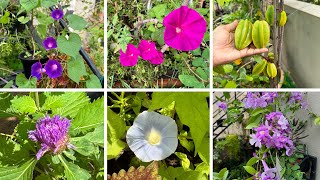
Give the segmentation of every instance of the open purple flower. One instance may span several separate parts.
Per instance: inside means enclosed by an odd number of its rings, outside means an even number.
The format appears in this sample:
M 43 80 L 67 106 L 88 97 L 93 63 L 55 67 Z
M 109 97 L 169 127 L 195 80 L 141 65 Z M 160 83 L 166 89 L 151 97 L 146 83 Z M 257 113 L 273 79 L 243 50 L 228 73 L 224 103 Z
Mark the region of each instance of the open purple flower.
M 47 37 L 43 42 L 43 46 L 44 46 L 46 50 L 54 49 L 57 48 L 57 42 L 55 38 L 51 37 Z
M 142 40 L 140 43 L 138 48 L 140 52 L 140 54 L 143 60 L 151 60 L 155 58 L 158 54 L 158 51 L 157 50 L 154 42 L 145 40 Z
M 55 9 L 57 10 L 52 11 L 51 16 L 54 20 L 59 20 L 64 17 L 64 13 L 63 10 L 59 9 Z
M 39 80 L 42 78 L 42 73 L 45 73 L 46 71 L 43 67 L 42 69 L 42 64 L 39 62 L 34 63 L 31 67 L 31 75 L 35 77 Z
M 140 51 L 132 44 L 128 44 L 127 47 L 125 54 L 121 49 L 120 51 L 120 55 L 119 59 L 121 64 L 123 65 L 121 66 L 135 66 L 137 64 L 140 53 Z
M 217 106 L 224 111 L 228 110 L 227 109 L 227 103 L 225 102 L 217 102 Z
M 165 26 L 164 35 L 164 40 L 167 45 L 175 49 L 185 51 L 189 51 L 194 50 L 200 47 L 202 41 L 206 30 L 206 22 L 204 18 L 196 11 L 186 6 L 182 6 L 179 8 L 174 10 L 165 17 L 163 21 L 163 25 Z
M 277 168 L 269 168 L 265 161 L 263 160 L 262 159 L 263 168 L 264 166 L 264 171 L 261 175 L 261 180 L 280 180 L 280 177 L 278 176 L 278 172 Z
M 63 71 L 61 64 L 56 60 L 50 60 L 46 63 L 45 67 L 46 73 L 50 78 L 57 78 L 61 76 Z
M 58 154 L 65 150 L 67 148 L 75 148 L 69 141 L 68 131 L 70 126 L 70 120 L 63 118 L 58 115 L 57 115 L 52 118 L 51 119 L 48 115 L 44 118 L 42 118 L 37 122 L 36 127 L 36 129 L 28 132 L 28 138 L 35 142 L 39 142 L 41 144 L 41 148 L 36 155 L 37 160 L 38 160 L 47 152 L 51 152 L 54 154 Z
M 150 58 L 150 63 L 156 65 L 162 64 L 164 60 L 164 57 L 162 52 L 160 51 L 156 51 L 156 53 L 155 58 L 154 56 L 151 60 Z

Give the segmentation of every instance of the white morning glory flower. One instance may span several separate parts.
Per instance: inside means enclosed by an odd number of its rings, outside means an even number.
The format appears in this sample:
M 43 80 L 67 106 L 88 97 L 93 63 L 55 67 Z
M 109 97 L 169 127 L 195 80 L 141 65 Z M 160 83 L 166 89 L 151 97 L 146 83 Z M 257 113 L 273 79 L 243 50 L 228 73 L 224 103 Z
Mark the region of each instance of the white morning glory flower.
M 162 160 L 168 157 L 175 152 L 178 144 L 178 140 L 177 135 L 178 135 L 177 124 L 172 118 L 153 112 L 144 111 L 137 116 L 133 124 L 129 129 L 126 136 L 127 142 L 130 148 L 135 154 L 138 158 L 144 162 L 149 162 L 155 160 L 157 161 Z

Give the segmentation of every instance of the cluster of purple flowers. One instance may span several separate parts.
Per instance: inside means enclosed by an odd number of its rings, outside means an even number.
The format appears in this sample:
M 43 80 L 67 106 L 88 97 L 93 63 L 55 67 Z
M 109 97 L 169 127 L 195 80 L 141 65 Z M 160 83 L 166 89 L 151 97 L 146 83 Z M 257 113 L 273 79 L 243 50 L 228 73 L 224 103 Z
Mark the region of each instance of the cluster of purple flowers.
M 69 141 L 68 131 L 70 126 L 70 120 L 61 117 L 57 115 L 52 118 L 48 116 L 39 120 L 36 125 L 36 129 L 28 132 L 28 138 L 35 142 L 39 142 L 41 144 L 41 148 L 40 149 L 36 155 L 36 157 L 38 160 L 47 152 L 52 152 L 53 154 L 57 154 L 63 151 L 67 148 L 70 148 L 75 149 L 75 148 Z
M 246 97 L 247 98 L 243 100 L 244 106 L 246 108 L 254 108 L 252 109 L 259 108 L 263 108 L 270 104 L 274 102 L 275 98 L 279 97 L 277 92 L 264 92 L 261 94 L 257 92 L 256 93 L 252 92 L 248 92 Z
M 300 105 L 302 109 L 307 109 L 308 105 L 306 101 L 304 100 L 303 99 L 303 93 L 299 92 L 292 92 L 289 99 L 289 104 L 301 103 L 300 104 Z
M 276 148 L 277 150 L 286 149 L 286 154 L 287 156 L 291 156 L 295 147 L 294 146 L 293 142 L 290 137 L 291 133 L 291 130 L 288 122 L 281 112 L 273 112 L 271 113 L 266 115 L 266 119 L 265 123 L 254 129 L 256 132 L 255 134 L 251 134 L 250 144 L 260 148 L 264 145 L 268 148 Z
M 225 102 L 217 102 L 217 106 L 224 111 L 228 110 L 227 109 L 227 103 Z
M 164 59 L 163 53 L 160 51 L 158 51 L 154 42 L 146 40 L 142 40 L 137 49 L 133 44 L 129 44 L 128 43 L 126 52 L 122 52 L 124 51 L 120 50 L 120 55 L 119 59 L 121 64 L 124 66 L 134 66 L 138 63 L 138 59 L 140 55 L 142 59 L 150 62 L 151 64 L 158 65 L 163 63 Z

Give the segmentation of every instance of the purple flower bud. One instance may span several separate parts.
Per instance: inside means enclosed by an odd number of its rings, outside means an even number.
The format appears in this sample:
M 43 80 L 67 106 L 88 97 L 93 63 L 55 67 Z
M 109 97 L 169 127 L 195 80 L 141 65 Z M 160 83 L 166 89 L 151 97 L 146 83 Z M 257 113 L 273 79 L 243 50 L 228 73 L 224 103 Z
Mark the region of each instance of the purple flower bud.
M 57 10 L 52 11 L 51 16 L 54 20 L 59 20 L 64 17 L 64 13 L 63 10 L 59 9 L 55 9 Z
M 57 48 L 57 42 L 55 38 L 51 37 L 47 37 L 43 42 L 43 44 L 46 50 L 54 49 Z
M 51 119 L 48 115 L 44 118 L 42 118 L 37 122 L 36 127 L 36 129 L 28 132 L 28 138 L 35 142 L 39 142 L 41 145 L 41 147 L 36 156 L 38 160 L 47 152 L 51 152 L 54 154 L 58 154 L 65 150 L 67 148 L 75 148 L 74 146 L 69 143 L 69 139 L 68 132 L 70 125 L 70 120 L 66 119 L 67 118 L 62 118 L 58 115 L 57 115 L 52 118 Z
M 63 71 L 61 64 L 56 60 L 50 60 L 46 63 L 45 68 L 46 72 L 49 77 L 52 78 L 57 78 L 61 76 Z

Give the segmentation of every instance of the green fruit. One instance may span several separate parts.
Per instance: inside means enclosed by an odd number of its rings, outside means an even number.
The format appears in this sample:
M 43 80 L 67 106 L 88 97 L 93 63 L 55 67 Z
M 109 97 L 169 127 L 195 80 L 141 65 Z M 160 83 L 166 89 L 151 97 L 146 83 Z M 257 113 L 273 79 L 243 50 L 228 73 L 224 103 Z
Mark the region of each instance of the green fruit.
M 236 49 L 240 50 L 245 48 L 250 45 L 250 44 L 252 41 L 252 24 L 249 20 L 245 19 L 247 20 L 241 20 L 238 25 L 235 32 L 235 45 Z
M 267 22 L 265 21 L 261 21 L 257 20 L 254 24 L 252 30 L 252 39 L 254 44 L 256 48 L 265 48 L 269 42 L 270 38 L 270 28 Z
M 266 21 L 270 24 L 268 25 L 272 26 L 274 22 L 274 6 L 272 5 L 268 5 L 267 12 L 266 10 L 265 15 Z
M 255 64 L 254 68 L 253 66 L 252 74 L 254 75 L 258 75 L 263 72 L 267 64 L 267 62 L 264 58 L 260 63 Z
M 277 69 L 274 63 L 268 63 L 267 68 L 267 73 L 270 78 L 273 78 L 277 76 Z
M 285 11 L 283 11 L 280 13 L 279 24 L 280 26 L 284 26 L 286 24 L 287 20 L 287 16 Z

